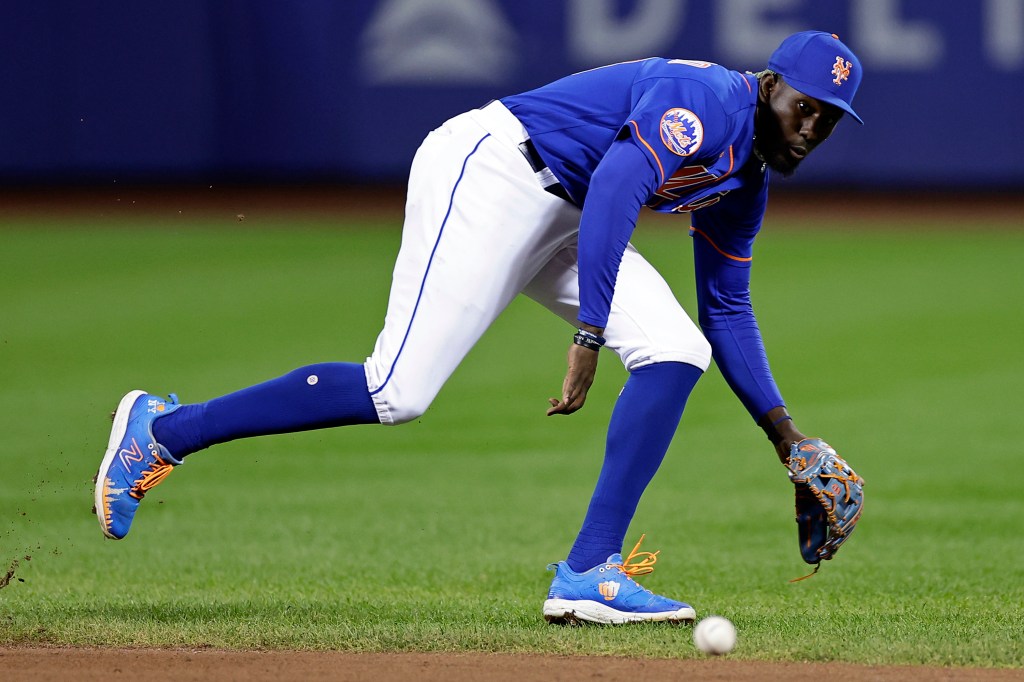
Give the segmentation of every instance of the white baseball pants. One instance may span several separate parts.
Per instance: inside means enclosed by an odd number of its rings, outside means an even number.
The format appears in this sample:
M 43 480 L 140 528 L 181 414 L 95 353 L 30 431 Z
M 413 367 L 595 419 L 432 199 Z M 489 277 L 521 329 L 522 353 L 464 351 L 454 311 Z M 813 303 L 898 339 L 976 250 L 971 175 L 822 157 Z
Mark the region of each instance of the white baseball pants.
M 499 101 L 482 108 L 456 116 L 428 135 L 415 156 L 410 172 L 403 237 L 394 272 L 386 319 L 372 354 L 364 365 L 368 386 L 382 424 L 399 424 L 420 417 L 478 339 L 519 292 L 524 293 L 574 325 L 579 307 L 576 248 L 581 210 L 544 190 L 518 146 L 529 136 L 521 124 Z M 658 362 L 684 362 L 706 370 L 711 358 L 710 346 L 655 269 L 630 245 L 622 259 L 605 336 L 606 346 L 617 353 L 628 370 Z

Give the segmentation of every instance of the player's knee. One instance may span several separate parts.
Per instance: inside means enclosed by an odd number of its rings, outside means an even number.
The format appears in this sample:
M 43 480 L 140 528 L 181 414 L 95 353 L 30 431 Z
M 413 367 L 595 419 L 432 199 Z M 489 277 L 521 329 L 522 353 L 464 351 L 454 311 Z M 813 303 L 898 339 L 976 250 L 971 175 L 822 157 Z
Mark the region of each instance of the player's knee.
M 643 366 L 661 362 L 678 362 L 692 365 L 705 372 L 711 364 L 712 352 L 710 344 L 700 331 L 690 329 L 687 334 L 671 335 L 658 339 L 644 338 L 642 343 L 624 347 L 620 353 L 624 366 L 630 371 Z
M 389 423 L 392 425 L 404 424 L 419 418 L 426 412 L 432 401 L 432 397 L 425 399 L 420 397 L 412 399 L 406 399 L 388 404 L 388 412 L 391 418 Z
M 712 358 L 712 349 L 710 344 L 702 334 L 694 342 L 695 347 L 693 351 L 695 356 L 695 361 L 689 364 L 693 364 L 703 371 L 706 371 L 710 365 Z
M 703 334 L 698 333 L 689 335 L 685 343 L 674 344 L 663 348 L 658 352 L 659 360 L 681 362 L 695 366 L 702 371 L 706 371 L 710 365 L 712 357 L 712 347 Z
M 438 376 L 426 370 L 393 372 L 393 363 L 383 364 L 371 356 L 366 364 L 367 383 L 381 423 L 385 425 L 394 425 L 403 424 L 421 417 L 429 407 L 440 390 L 445 376 Z

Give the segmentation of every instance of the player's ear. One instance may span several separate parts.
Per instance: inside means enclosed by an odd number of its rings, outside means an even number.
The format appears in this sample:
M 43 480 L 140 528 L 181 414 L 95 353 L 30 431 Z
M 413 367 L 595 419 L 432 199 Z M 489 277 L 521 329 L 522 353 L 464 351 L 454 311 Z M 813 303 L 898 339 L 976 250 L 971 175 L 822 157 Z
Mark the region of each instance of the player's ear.
M 760 77 L 758 83 L 758 93 L 760 101 L 767 102 L 771 94 L 779 84 L 780 78 L 776 73 L 768 71 Z

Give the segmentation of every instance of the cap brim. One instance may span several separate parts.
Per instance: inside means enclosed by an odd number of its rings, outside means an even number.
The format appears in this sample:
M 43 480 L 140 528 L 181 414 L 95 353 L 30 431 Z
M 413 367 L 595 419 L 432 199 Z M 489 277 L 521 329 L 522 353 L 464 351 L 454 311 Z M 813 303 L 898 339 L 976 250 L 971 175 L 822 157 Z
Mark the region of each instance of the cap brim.
M 788 78 L 783 74 L 786 81 L 790 86 L 806 95 L 839 108 L 848 114 L 861 125 L 865 124 L 863 120 L 853 109 L 847 102 L 828 91 L 817 86 Z

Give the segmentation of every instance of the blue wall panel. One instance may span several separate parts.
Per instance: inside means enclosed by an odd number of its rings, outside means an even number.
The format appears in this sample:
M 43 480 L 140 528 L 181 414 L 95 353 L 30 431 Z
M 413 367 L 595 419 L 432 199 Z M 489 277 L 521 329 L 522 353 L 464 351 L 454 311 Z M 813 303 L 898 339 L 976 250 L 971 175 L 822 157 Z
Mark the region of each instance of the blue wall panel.
M 1024 140 L 1017 123 L 1024 108 L 1024 0 L 980 0 L 940 3 L 929 0 L 428 0 L 250 0 L 155 2 L 42 0 L 6 2 L 0 10 L 0 98 L 0 180 L 11 182 L 65 181 L 242 180 L 401 180 L 424 133 L 460 111 L 584 68 L 651 55 L 707 59 L 738 69 L 759 70 L 782 37 L 795 30 L 818 28 L 838 32 L 860 55 L 867 73 L 856 106 L 868 124 L 862 128 L 848 120 L 790 183 L 801 185 L 968 188 L 1024 186 Z

